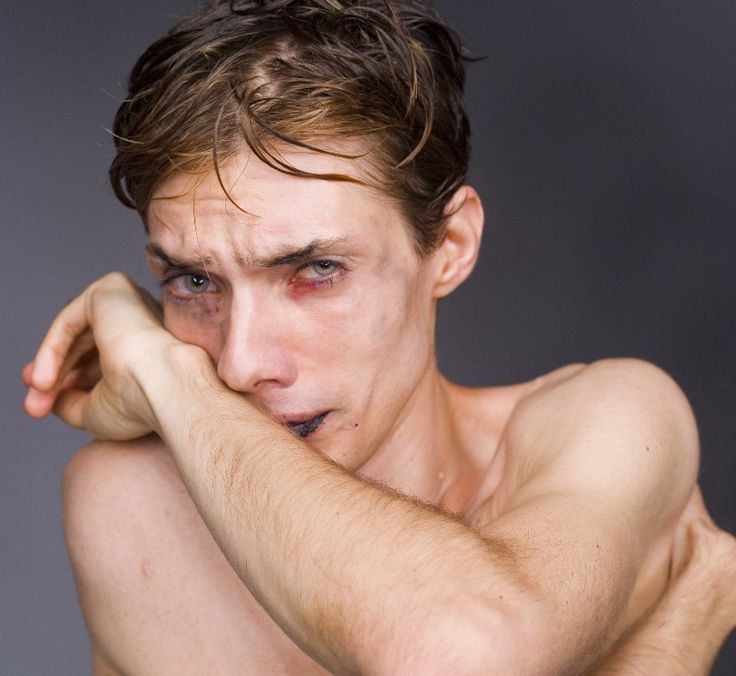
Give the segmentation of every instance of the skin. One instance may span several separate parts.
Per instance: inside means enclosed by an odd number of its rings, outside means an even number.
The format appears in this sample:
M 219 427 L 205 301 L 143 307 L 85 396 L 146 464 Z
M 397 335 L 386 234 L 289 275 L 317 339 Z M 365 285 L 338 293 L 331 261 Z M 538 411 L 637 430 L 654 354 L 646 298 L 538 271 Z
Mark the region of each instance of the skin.
M 325 673 L 581 673 L 616 657 L 618 673 L 647 662 L 639 648 L 660 635 L 648 619 L 668 611 L 668 579 L 698 467 L 697 433 L 687 401 L 671 379 L 651 365 L 624 359 L 567 367 L 525 384 L 475 390 L 450 384 L 436 369 L 433 339 L 436 302 L 468 277 L 477 256 L 484 215 L 476 193 L 466 186 L 454 196 L 444 244 L 427 259 L 417 257 L 407 226 L 393 206 L 365 187 L 285 176 L 242 154 L 222 175 L 240 210 L 226 199 L 214 176 L 173 175 L 159 186 L 149 212 L 151 268 L 163 281 L 163 328 L 156 304 L 118 274 L 100 279 L 60 314 L 24 376 L 30 387 L 25 408 L 35 417 L 54 412 L 103 439 L 76 455 L 65 476 L 65 523 L 70 551 L 98 671 L 133 673 Z M 719 621 L 707 630 L 711 649 L 696 658 L 704 667 L 733 625 L 733 607 L 719 598 Z M 342 173 L 361 169 L 336 158 L 303 153 L 294 158 L 307 170 Z M 322 426 L 303 441 L 283 424 L 330 411 Z M 708 557 L 699 565 L 682 564 L 673 579 L 697 591 Z M 333 242 L 312 258 L 282 259 L 316 241 Z M 666 636 L 675 652 L 686 630 L 677 627 Z M 690 626 L 706 611 L 688 607 Z M 722 566 L 708 573 L 719 579 L 733 574 Z M 85 358 L 95 342 L 100 362 Z
M 643 676 L 653 673 L 664 673 L 676 676 L 707 676 L 719 649 L 733 628 L 736 609 L 736 591 L 732 582 L 736 577 L 736 543 L 733 536 L 717 527 L 707 512 L 700 491 L 696 488 L 680 521 L 674 539 L 669 582 L 665 591 L 657 603 L 614 648 L 594 671 L 596 676 L 614 676 L 620 674 Z
M 382 480 L 390 478 L 391 467 L 413 465 L 412 483 L 405 487 L 423 498 L 430 478 L 464 459 L 438 451 L 452 433 L 446 414 L 430 429 L 426 424 L 435 401 L 446 396 L 447 384 L 435 369 L 433 332 L 435 309 L 432 284 L 439 258 L 426 265 L 417 256 L 405 222 L 367 189 L 328 181 L 295 180 L 251 159 L 226 166 L 222 176 L 235 202 L 249 214 L 227 202 L 213 174 L 197 181 L 186 175 L 174 175 L 157 190 L 149 212 L 150 242 L 174 259 L 191 261 L 190 271 L 208 279 L 197 297 L 188 290 L 186 277 L 175 278 L 163 288 L 164 325 L 175 337 L 206 349 L 224 383 L 278 421 L 299 420 L 327 410 L 331 412 L 322 427 L 310 437 L 310 442 L 340 464 Z M 248 259 L 272 259 L 302 249 L 313 241 L 336 242 L 304 261 L 268 267 Z M 433 451 L 417 462 L 413 457 L 415 445 L 406 441 L 418 438 L 436 438 Z M 336 160 L 309 154 L 300 161 L 312 171 L 327 170 Z M 153 271 L 160 280 L 177 273 L 156 255 L 148 255 Z M 398 363 L 406 366 L 401 382 L 384 377 Z M 316 263 L 321 260 L 333 266 L 326 275 Z M 348 162 L 337 161 L 343 170 L 356 172 Z M 469 199 L 476 204 L 478 198 L 468 190 Z

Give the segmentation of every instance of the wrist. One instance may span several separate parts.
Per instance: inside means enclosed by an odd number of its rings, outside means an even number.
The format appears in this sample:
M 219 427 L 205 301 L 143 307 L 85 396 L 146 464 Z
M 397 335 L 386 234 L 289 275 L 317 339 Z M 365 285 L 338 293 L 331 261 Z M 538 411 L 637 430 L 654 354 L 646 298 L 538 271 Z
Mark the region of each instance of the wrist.
M 182 342 L 171 337 L 162 341 L 157 347 L 145 349 L 145 357 L 136 361 L 133 370 L 133 377 L 148 404 L 144 416 L 151 428 L 163 438 L 166 432 L 165 428 L 170 419 L 175 418 L 179 409 L 193 401 L 200 402 L 205 392 L 222 385 L 206 352 L 200 347 Z

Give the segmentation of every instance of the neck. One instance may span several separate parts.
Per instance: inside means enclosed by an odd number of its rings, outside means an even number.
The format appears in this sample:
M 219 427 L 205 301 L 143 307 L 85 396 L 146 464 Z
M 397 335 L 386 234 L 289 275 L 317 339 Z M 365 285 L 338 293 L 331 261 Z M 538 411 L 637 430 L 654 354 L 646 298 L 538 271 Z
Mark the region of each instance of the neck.
M 359 476 L 384 484 L 413 497 L 456 513 L 463 513 L 479 481 L 480 469 L 473 459 L 472 450 L 465 447 L 458 425 L 456 404 L 452 386 L 438 371 L 433 361 L 419 387 L 415 390 L 385 441 L 378 450 L 358 471 Z

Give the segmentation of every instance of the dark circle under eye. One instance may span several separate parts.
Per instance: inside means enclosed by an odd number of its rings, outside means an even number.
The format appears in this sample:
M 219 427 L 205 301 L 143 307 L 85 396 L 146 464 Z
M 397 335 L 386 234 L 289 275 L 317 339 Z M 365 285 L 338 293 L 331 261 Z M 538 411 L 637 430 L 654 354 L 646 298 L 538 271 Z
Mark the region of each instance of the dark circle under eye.
M 336 266 L 334 262 L 330 261 L 318 261 L 312 265 L 315 272 L 319 275 L 326 276 L 334 272 Z
M 187 291 L 194 293 L 202 293 L 207 288 L 208 280 L 205 276 L 195 274 L 184 276 L 184 281 Z

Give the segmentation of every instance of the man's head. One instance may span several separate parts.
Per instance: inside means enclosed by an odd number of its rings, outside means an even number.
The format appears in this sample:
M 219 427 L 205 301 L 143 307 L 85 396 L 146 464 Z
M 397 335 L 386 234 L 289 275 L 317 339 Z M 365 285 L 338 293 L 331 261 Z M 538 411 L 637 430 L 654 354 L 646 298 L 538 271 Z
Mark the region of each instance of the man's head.
M 267 165 L 299 175 L 304 169 L 284 161 L 283 149 L 299 145 L 334 153 L 334 143 L 348 138 L 356 142 L 351 155 L 363 159 L 363 178 L 396 204 L 407 219 L 420 254 L 431 252 L 442 239 L 446 205 L 464 180 L 468 161 L 468 124 L 463 105 L 464 65 L 461 45 L 455 33 L 420 0 L 247 0 L 239 2 L 218 2 L 179 23 L 144 53 L 131 73 L 129 95 L 119 109 L 113 129 L 118 153 L 109 172 L 117 195 L 126 205 L 136 208 L 144 218 L 156 185 L 172 172 L 207 173 L 247 147 Z M 333 180 L 356 181 L 356 172 L 324 177 Z
M 467 122 L 462 107 L 462 58 L 456 36 L 416 0 L 275 0 L 237 4 L 221 3 L 184 22 L 143 56 L 133 73 L 130 99 L 121 108 L 115 127 L 119 152 L 111 171 L 119 196 L 142 213 L 149 229 L 151 266 L 163 285 L 164 324 L 176 337 L 206 349 L 224 382 L 346 466 L 365 467 L 398 446 L 407 451 L 434 433 L 432 411 L 439 395 L 434 349 L 436 299 L 452 291 L 470 273 L 477 255 L 483 216 L 476 192 L 462 185 L 467 161 Z

